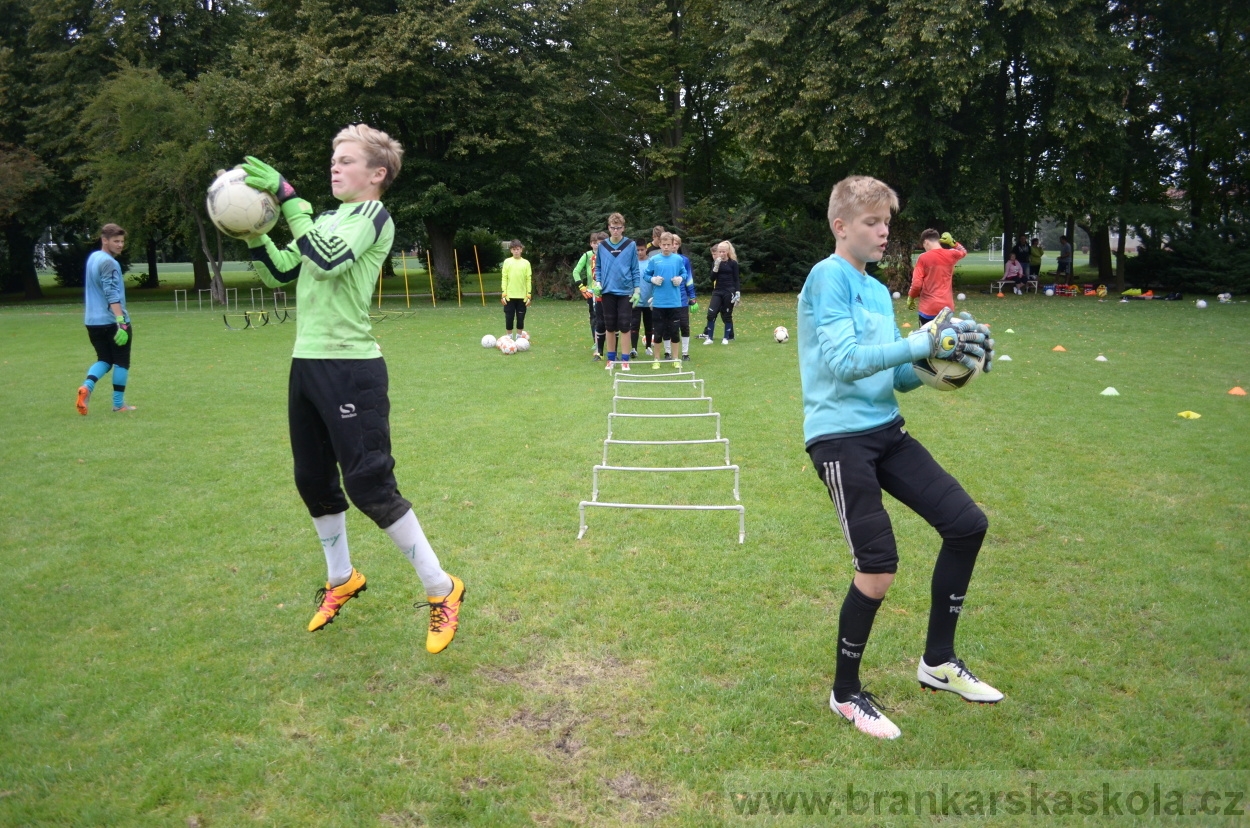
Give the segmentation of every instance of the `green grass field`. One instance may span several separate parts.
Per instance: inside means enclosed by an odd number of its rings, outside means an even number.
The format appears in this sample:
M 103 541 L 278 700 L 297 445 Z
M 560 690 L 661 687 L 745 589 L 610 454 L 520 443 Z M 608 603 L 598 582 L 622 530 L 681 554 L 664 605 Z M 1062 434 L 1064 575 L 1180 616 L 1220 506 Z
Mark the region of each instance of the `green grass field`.
M 534 349 L 511 358 L 477 344 L 483 333 L 502 333 L 499 308 L 441 306 L 375 326 L 389 366 L 396 473 L 446 568 L 467 582 L 460 635 L 445 654 L 426 655 L 419 581 L 383 533 L 353 509 L 348 520 L 354 562 L 371 584 L 323 633 L 304 632 L 325 561 L 291 479 L 284 390 L 294 324 L 229 333 L 218 315 L 135 301 L 136 340 L 126 416 L 109 413 L 105 381 L 86 419 L 74 413 L 74 392 L 93 359 L 78 308 L 54 305 L 0 308 L 0 401 L 10 414 L 1 448 L 5 589 L 0 616 L 0 826 L 491 826 L 764 824 L 738 815 L 726 790 L 730 775 L 862 773 L 863 777 L 913 770 L 1243 770 L 1250 765 L 1248 399 L 1226 393 L 1250 385 L 1250 306 L 972 295 L 964 307 L 994 327 L 1002 363 L 961 393 L 913 392 L 900 400 L 909 428 L 965 485 L 992 521 L 957 641 L 962 658 L 1008 697 L 993 707 L 920 694 L 913 676 L 923 645 L 935 535 L 912 514 L 891 505 L 903 563 L 878 620 L 862 674 L 904 732 L 889 744 L 862 736 L 827 710 L 837 615 L 851 572 L 829 499 L 805 457 L 795 345 L 771 341 L 774 325 L 793 325 L 794 296 L 747 297 L 733 346 L 691 346 L 741 473 L 747 542 L 729 513 L 591 511 L 586 539 L 577 541 L 577 502 L 588 498 L 612 403 L 612 381 L 589 356 L 584 304 L 538 301 L 528 317 Z M 728 475 L 604 476 L 601 499 L 731 503 Z M 613 447 L 613 461 L 709 460 L 698 450 Z M 707 426 L 631 423 L 629 434 L 704 436 Z

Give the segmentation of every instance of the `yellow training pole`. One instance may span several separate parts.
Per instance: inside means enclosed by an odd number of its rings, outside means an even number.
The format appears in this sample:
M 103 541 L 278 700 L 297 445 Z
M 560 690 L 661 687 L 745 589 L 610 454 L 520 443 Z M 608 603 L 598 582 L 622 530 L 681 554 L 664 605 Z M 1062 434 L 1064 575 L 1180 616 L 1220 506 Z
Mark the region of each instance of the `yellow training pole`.
M 475 262 L 479 280 L 479 287 L 481 292 L 482 304 L 484 308 L 486 304 L 483 282 L 482 279 L 482 273 L 480 267 L 480 261 L 476 245 L 474 245 Z
M 406 263 L 406 256 L 402 250 L 401 252 L 401 261 L 403 272 L 405 288 L 406 306 L 410 309 L 411 305 L 410 300 L 407 268 Z
M 460 274 L 458 262 L 458 253 L 453 247 L 453 252 L 457 285 L 458 301 L 458 307 L 461 307 L 461 293 Z
M 427 273 L 429 278 L 431 295 L 433 305 L 436 309 L 436 301 L 434 287 L 432 265 L 428 248 L 426 252 L 427 262 Z

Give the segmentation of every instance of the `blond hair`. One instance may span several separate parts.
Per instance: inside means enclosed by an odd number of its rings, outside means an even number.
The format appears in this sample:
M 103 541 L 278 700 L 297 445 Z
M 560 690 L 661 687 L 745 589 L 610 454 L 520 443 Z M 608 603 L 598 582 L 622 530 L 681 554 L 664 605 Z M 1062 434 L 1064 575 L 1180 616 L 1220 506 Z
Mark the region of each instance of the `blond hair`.
M 625 224 L 625 219 L 623 215 L 618 212 L 611 213 L 607 220 L 608 225 L 618 224 L 623 227 Z
M 736 250 L 733 244 L 730 241 L 726 240 L 720 243 L 719 246 L 725 249 L 728 258 L 734 261 L 737 261 Z
M 364 124 L 353 124 L 342 129 L 333 139 L 332 148 L 337 149 L 339 145 L 345 142 L 356 142 L 362 147 L 366 162 L 372 167 L 382 167 L 386 169 L 386 175 L 380 186 L 381 191 L 388 189 L 399 173 L 402 166 L 403 149 L 399 142 L 393 139 L 386 133 Z
M 659 239 L 661 244 L 667 242 L 671 244 L 675 240 L 675 235 L 667 231 L 660 234 Z
M 835 220 L 839 218 L 848 223 L 868 211 L 888 206 L 891 212 L 896 212 L 899 207 L 898 197 L 894 190 L 880 180 L 866 176 L 850 176 L 838 182 L 832 189 L 828 210 L 828 219 L 831 229 Z

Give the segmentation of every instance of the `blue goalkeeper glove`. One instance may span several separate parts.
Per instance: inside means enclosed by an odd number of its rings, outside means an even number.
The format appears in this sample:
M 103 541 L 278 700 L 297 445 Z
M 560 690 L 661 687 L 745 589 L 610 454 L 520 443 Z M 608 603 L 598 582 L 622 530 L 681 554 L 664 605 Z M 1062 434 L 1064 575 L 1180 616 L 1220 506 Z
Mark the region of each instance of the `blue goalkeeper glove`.
M 247 174 L 245 180 L 246 184 L 260 190 L 274 194 L 280 205 L 297 196 L 297 192 L 277 170 L 254 156 L 247 156 L 242 168 Z
M 115 320 L 117 328 L 113 338 L 116 345 L 120 347 L 125 346 L 129 340 L 129 325 L 124 316 L 116 316 Z
M 960 316 L 964 321 L 973 323 L 975 325 L 974 332 L 982 336 L 984 340 L 976 343 L 982 351 L 984 355 L 984 362 L 982 370 L 987 373 L 991 370 L 993 354 L 994 342 L 991 336 L 990 328 L 984 324 L 976 323 L 972 316 L 966 312 L 961 312 Z M 976 356 L 981 355 L 973 351 L 969 351 Z

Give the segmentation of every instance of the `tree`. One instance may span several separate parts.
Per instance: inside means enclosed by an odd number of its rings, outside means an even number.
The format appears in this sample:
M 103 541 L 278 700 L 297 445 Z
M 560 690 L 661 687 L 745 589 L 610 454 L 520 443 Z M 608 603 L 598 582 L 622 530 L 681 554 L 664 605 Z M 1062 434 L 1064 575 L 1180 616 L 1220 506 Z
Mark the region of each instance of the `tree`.
M 216 123 L 229 144 L 271 159 L 313 202 L 329 203 L 325 170 L 329 139 L 346 123 L 363 121 L 388 132 L 405 146 L 404 169 L 385 200 L 398 226 L 424 225 L 437 275 L 451 280 L 453 239 L 459 227 L 508 225 L 517 222 L 560 175 L 562 162 L 574 145 L 564 140 L 564 101 L 559 69 L 567 59 L 561 27 L 568 9 L 554 0 L 512 5 L 474 0 L 452 4 L 422 0 L 397 6 L 384 0 L 370 0 L 346 6 L 329 0 L 308 0 L 295 4 L 273 1 L 260 4 L 265 14 L 232 56 L 233 70 L 214 80 L 216 94 L 228 116 Z
M 213 272 L 211 285 L 214 301 L 225 302 L 224 285 L 221 278 L 221 242 L 216 229 L 206 219 L 203 194 L 215 168 L 219 166 L 221 150 L 211 137 L 203 107 L 196 99 L 195 85 L 176 90 L 154 70 L 126 67 L 101 87 L 99 93 L 83 113 L 82 124 L 88 155 L 79 175 L 88 182 L 85 212 L 107 217 L 133 229 L 138 238 L 147 239 L 157 232 L 176 233 L 200 247 Z M 216 243 L 210 246 L 210 234 Z

